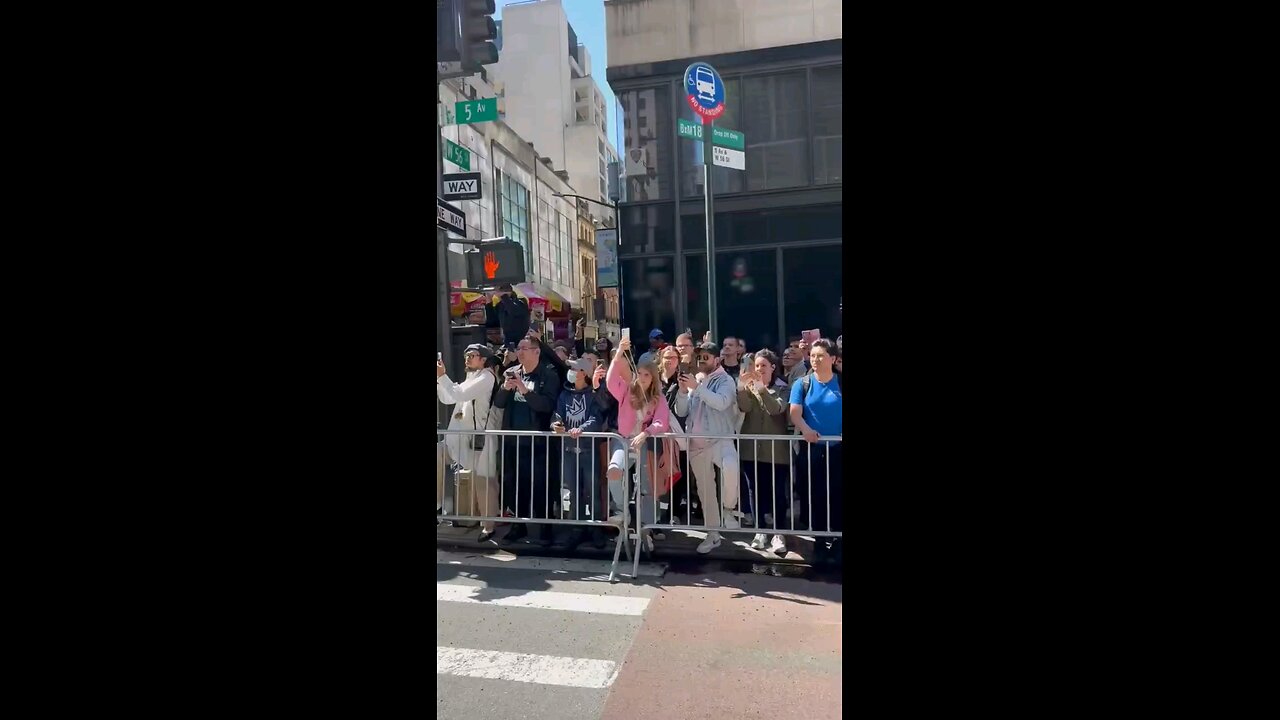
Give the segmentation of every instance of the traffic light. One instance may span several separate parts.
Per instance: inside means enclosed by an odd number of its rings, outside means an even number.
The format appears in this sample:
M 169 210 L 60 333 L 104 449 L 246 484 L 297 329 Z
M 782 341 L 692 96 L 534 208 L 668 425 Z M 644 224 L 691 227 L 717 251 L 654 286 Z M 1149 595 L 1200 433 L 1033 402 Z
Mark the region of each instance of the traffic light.
M 492 64 L 498 62 L 498 51 L 494 41 L 497 36 L 496 26 L 492 17 L 495 10 L 494 0 L 456 0 L 460 6 L 460 34 L 459 47 L 463 69 L 477 71 L 484 65 Z
M 460 60 L 459 47 L 459 21 L 455 6 L 456 0 L 437 0 L 437 45 L 436 62 L 456 62 Z

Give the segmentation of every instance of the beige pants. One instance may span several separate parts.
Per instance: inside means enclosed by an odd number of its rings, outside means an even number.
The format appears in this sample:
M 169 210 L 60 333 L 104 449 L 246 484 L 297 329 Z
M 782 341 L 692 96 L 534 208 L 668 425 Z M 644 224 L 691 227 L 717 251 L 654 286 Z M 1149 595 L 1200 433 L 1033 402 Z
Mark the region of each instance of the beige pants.
M 475 515 L 495 517 L 499 515 L 499 494 L 496 480 L 476 475 L 470 471 L 462 470 L 456 474 L 457 486 L 454 515 Z M 447 453 L 443 444 L 437 444 L 437 457 L 436 461 L 437 477 L 436 495 L 437 505 L 441 506 L 445 498 Z M 493 532 L 494 522 L 481 522 L 481 529 L 486 532 Z
M 737 451 L 732 441 L 726 440 L 713 440 L 708 447 L 702 450 L 696 450 L 691 446 L 688 452 L 688 459 L 690 470 L 696 482 L 697 493 L 702 506 L 706 525 L 710 532 L 721 526 L 721 505 L 726 512 L 737 510 L 740 482 L 740 463 Z M 716 490 L 713 465 L 721 469 L 721 502 L 717 502 Z

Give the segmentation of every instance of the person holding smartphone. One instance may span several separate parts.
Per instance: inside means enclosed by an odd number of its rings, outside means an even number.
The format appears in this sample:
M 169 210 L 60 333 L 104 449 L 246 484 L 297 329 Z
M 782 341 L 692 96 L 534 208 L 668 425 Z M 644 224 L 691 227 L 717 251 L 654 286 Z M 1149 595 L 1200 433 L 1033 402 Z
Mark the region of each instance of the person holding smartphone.
M 530 430 L 548 433 L 560 387 L 557 375 L 551 364 L 543 361 L 539 345 L 533 337 L 522 338 L 517 347 L 518 364 L 507 370 L 503 382 L 494 399 L 494 405 L 505 410 L 502 430 Z M 549 517 L 551 499 L 548 489 L 548 477 L 559 478 L 560 453 L 549 453 L 549 441 L 547 436 L 503 436 L 502 451 L 502 471 L 503 503 L 519 517 L 537 519 Z M 548 525 L 538 525 L 531 531 L 522 524 L 515 524 L 501 542 L 508 545 L 530 533 L 540 545 L 549 546 L 551 541 Z
M 568 371 L 568 382 L 560 394 L 550 428 L 555 434 L 568 436 L 560 439 L 562 457 L 560 491 L 569 507 L 567 513 L 562 504 L 560 518 L 576 520 L 595 520 L 598 516 L 592 505 L 592 489 L 595 485 L 593 453 L 594 449 L 591 439 L 581 439 L 582 432 L 599 432 L 602 424 L 602 413 L 590 384 L 589 375 L 595 370 L 590 360 L 583 358 L 572 362 Z M 584 533 L 583 527 L 575 526 L 569 532 L 564 545 L 571 550 L 583 541 Z
M 466 379 L 461 383 L 455 383 L 448 376 L 442 359 L 437 361 L 437 397 L 442 404 L 455 406 L 448 428 L 483 431 L 492 427 L 491 401 L 497 377 L 485 367 L 492 354 L 484 344 L 471 344 L 464 349 L 464 357 L 467 373 Z M 470 487 L 463 489 L 459 483 L 461 497 L 456 504 L 460 515 L 496 516 L 500 510 L 498 489 L 496 484 L 497 470 L 495 443 L 489 442 L 492 438 L 481 435 L 450 434 L 445 436 L 445 445 L 452 462 L 471 478 Z M 481 523 L 480 541 L 484 542 L 494 535 L 494 523 L 486 521 Z M 442 496 L 438 488 L 438 506 Z

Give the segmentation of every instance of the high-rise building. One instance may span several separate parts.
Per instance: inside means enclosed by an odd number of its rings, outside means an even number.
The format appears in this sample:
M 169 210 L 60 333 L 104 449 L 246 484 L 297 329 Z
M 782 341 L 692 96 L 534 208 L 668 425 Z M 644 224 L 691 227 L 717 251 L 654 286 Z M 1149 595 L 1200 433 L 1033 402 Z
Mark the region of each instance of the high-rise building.
M 779 347 L 802 330 L 817 328 L 832 339 L 842 333 L 841 300 L 842 219 L 842 6 L 840 0 L 608 0 L 605 4 L 609 64 L 606 76 L 622 107 L 624 200 L 619 207 L 623 326 L 676 330 L 691 327 L 699 334 L 709 328 L 702 143 L 676 135 L 679 121 L 700 122 L 685 100 L 684 71 L 694 61 L 708 62 L 725 82 L 726 108 L 715 125 L 745 133 L 745 170 L 713 167 L 717 324 L 721 336 L 744 337 L 749 348 Z
M 585 45 L 580 44 L 559 0 L 538 0 L 534 2 L 507 4 L 502 9 L 500 59 L 494 70 L 505 99 L 505 121 L 523 137 L 528 138 L 557 171 L 563 171 L 580 195 L 608 203 L 608 165 L 617 160 L 617 152 L 609 138 L 605 99 L 592 73 L 591 55 Z M 612 218 L 612 211 L 602 210 L 603 214 Z

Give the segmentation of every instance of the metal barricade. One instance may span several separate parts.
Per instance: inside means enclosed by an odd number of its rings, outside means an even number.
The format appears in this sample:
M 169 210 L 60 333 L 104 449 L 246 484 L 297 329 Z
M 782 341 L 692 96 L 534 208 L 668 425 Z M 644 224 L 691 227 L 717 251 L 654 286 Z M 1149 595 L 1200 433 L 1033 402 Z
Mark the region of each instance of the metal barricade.
M 719 435 L 680 433 L 653 436 L 646 442 L 641 475 L 657 464 L 658 476 L 643 478 L 650 485 L 642 501 L 650 512 L 641 512 L 637 542 L 650 546 L 653 530 L 664 530 L 765 535 L 814 537 L 816 549 L 823 547 L 826 538 L 833 538 L 833 554 L 842 538 L 843 469 L 841 436 L 823 436 L 812 443 L 797 435 Z M 677 505 L 675 471 L 679 468 L 682 474 L 685 523 L 674 522 Z M 744 489 L 752 503 L 753 528 L 743 527 L 740 497 Z M 695 498 L 703 506 L 704 524 L 691 524 Z M 714 476 L 716 467 L 721 471 L 721 482 L 717 485 Z M 772 508 L 768 523 L 761 507 Z M 751 460 L 740 460 L 747 446 Z M 661 522 L 665 510 L 672 522 Z M 639 544 L 632 576 L 638 567 Z
M 601 468 L 597 442 L 603 439 L 610 450 L 627 442 L 616 432 L 582 432 L 579 437 L 545 431 L 437 428 L 437 504 L 441 506 L 440 520 L 473 522 L 501 524 L 546 525 L 549 531 L 559 525 L 618 529 L 609 579 L 615 581 L 620 555 L 625 552 L 628 561 L 633 557 L 630 504 L 626 484 L 621 484 L 619 497 L 610 497 L 607 475 L 608 459 Z M 624 478 L 630 477 L 630 453 L 626 453 L 621 472 Z M 449 487 L 453 487 L 454 512 L 446 512 Z M 472 478 L 469 492 L 461 491 L 463 472 Z M 474 450 L 473 437 L 482 437 L 483 448 Z M 609 508 L 610 502 L 618 506 L 616 516 Z M 454 471 L 451 486 L 447 479 L 449 470 Z M 632 574 L 638 570 L 638 552 Z

